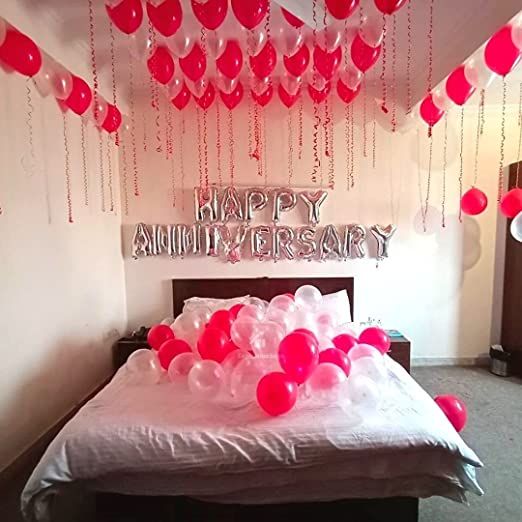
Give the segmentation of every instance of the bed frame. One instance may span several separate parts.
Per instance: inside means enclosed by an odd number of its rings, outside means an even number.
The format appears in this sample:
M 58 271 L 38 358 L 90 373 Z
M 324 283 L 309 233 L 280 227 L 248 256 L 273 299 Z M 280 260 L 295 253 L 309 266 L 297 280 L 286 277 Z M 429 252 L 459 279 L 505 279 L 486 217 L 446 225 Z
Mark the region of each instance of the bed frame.
M 383 522 L 391 520 L 398 520 L 402 522 L 417 522 L 419 503 L 418 498 L 400 497 L 373 499 L 350 499 L 331 502 L 321 502 L 273 505 L 225 505 L 198 501 L 184 497 L 131 497 L 109 494 L 98 494 L 97 499 L 97 521 L 142 520 L 169 521 L 227 522 L 288 521 L 299 517 L 306 520 L 321 519 L 334 516 L 336 520 L 351 520 L 359 522 Z M 191 297 L 230 298 L 247 294 L 268 300 L 279 294 L 293 292 L 302 285 L 308 284 L 318 287 L 323 294 L 346 290 L 349 296 L 352 318 L 354 310 L 354 279 L 350 277 L 273 278 L 264 277 L 245 279 L 176 279 L 172 281 L 173 312 L 175 317 L 182 312 L 184 301 Z

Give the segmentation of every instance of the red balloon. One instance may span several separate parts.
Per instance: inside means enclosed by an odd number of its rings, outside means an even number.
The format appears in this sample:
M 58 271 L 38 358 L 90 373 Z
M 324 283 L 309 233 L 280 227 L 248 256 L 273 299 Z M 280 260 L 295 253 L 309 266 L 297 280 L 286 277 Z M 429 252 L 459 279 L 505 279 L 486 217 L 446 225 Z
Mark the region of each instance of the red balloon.
M 192 352 L 189 344 L 185 341 L 181 339 L 169 339 L 163 343 L 160 347 L 158 351 L 158 358 L 161 365 L 167 371 L 172 359 L 178 355 L 182 353 L 188 353 Z
M 228 344 L 229 339 L 226 333 L 219 329 L 207 326 L 198 341 L 198 350 L 203 360 L 204 359 L 211 359 L 221 363 L 228 353 L 230 348 Z
M 337 92 L 340 98 L 346 103 L 351 103 L 356 97 L 359 93 L 361 84 L 359 83 L 355 89 L 350 88 L 343 83 L 340 78 L 337 83 Z
M 258 383 L 256 393 L 258 404 L 268 415 L 277 416 L 286 413 L 291 410 L 297 400 L 298 388 L 297 383 L 291 380 L 288 376 L 281 372 L 272 372 L 262 377 Z
M 308 334 L 297 332 L 293 332 L 284 337 L 279 346 L 278 356 L 281 367 L 289 376 L 299 384 L 305 382 L 312 373 L 318 364 L 319 354 L 318 346 Z
M 237 77 L 240 74 L 243 63 L 243 57 L 241 49 L 237 41 L 235 40 L 229 40 L 226 45 L 225 49 L 221 55 L 216 61 L 216 66 L 222 74 L 228 78 L 233 79 Z
M 183 83 L 183 86 L 179 93 L 170 101 L 178 110 L 182 110 L 187 105 L 190 100 L 191 95 L 185 83 Z
M 259 79 L 263 79 L 269 76 L 274 71 L 277 61 L 277 54 L 273 46 L 269 40 L 260 52 L 255 56 L 251 56 L 249 59 L 252 70 Z
M 156 49 L 147 61 L 147 66 L 152 77 L 161 84 L 166 85 L 173 77 L 175 68 L 174 61 L 168 49 L 164 46 L 158 46 Z
M 457 432 L 463 431 L 467 421 L 467 409 L 463 401 L 453 395 L 441 395 L 434 398 L 434 400 L 446 416 Z
M 82 78 L 72 75 L 73 83 L 71 94 L 65 101 L 66 105 L 74 112 L 79 115 L 83 115 L 90 106 L 92 99 L 92 91 L 86 82 Z
M 204 75 L 206 68 L 206 58 L 200 46 L 196 43 L 188 55 L 179 59 L 179 63 L 182 70 L 187 77 L 194 82 L 200 79 Z
M 247 29 L 252 29 L 258 25 L 264 18 L 268 10 L 269 4 L 269 0 L 231 0 L 232 9 L 237 20 Z
M 359 0 L 326 0 L 326 5 L 330 13 L 334 18 L 339 19 L 345 19 L 349 17 L 354 11 L 359 3 Z
M 230 329 L 234 318 L 229 310 L 224 309 L 220 310 L 217 310 L 211 317 L 207 326 L 219 329 L 223 331 L 230 337 Z
M 215 30 L 222 24 L 227 14 L 228 0 L 208 0 L 203 3 L 197 0 L 191 0 L 192 7 L 194 14 L 200 23 L 206 28 L 210 30 Z
M 432 94 L 428 94 L 423 100 L 420 106 L 420 114 L 423 120 L 430 126 L 434 125 L 443 117 L 444 111 L 438 107 L 433 103 L 433 99 Z
M 245 305 L 243 304 L 238 303 L 238 304 L 232 306 L 229 311 L 231 315 L 234 320 L 236 319 L 239 312 Z
M 319 343 L 317 338 L 315 334 L 310 330 L 306 328 L 300 328 L 293 330 L 292 334 L 293 333 L 300 333 L 309 336 L 314 343 L 319 347 Z
M 263 107 L 267 105 L 269 103 L 272 98 L 273 94 L 273 88 L 271 84 L 265 89 L 264 93 L 258 94 L 253 91 L 251 91 L 252 98 L 261 106 Z
M 340 45 L 333 52 L 327 52 L 317 45 L 314 48 L 314 52 L 313 56 L 316 69 L 325 79 L 329 80 L 333 77 L 340 65 L 342 57 L 342 50 Z
M 513 188 L 506 193 L 502 198 L 500 204 L 500 209 L 503 215 L 509 218 L 513 218 L 517 216 L 522 210 L 522 188 Z
M 401 7 L 405 4 L 407 0 L 375 0 L 375 5 L 382 13 L 390 15 L 397 11 Z
M 335 348 L 330 348 L 320 352 L 319 357 L 319 364 L 327 362 L 339 366 L 345 373 L 348 377 L 350 372 L 351 367 L 351 363 L 349 358 L 347 354 L 343 351 L 339 349 Z
M 229 110 L 233 109 L 238 105 L 241 100 L 243 96 L 243 87 L 240 81 L 235 88 L 231 93 L 225 93 L 220 90 L 220 96 L 223 102 Z
M 462 212 L 468 215 L 477 215 L 481 213 L 486 209 L 488 202 L 487 197 L 485 193 L 478 189 L 473 187 L 463 194 L 461 201 L 461 206 Z
M 211 106 L 215 99 L 215 89 L 212 83 L 209 83 L 203 95 L 199 98 L 195 97 L 197 103 L 202 109 L 207 110 Z
M 107 111 L 107 115 L 101 127 L 109 133 L 113 133 L 117 131 L 121 125 L 122 119 L 121 113 L 117 107 L 111 104 L 108 104 Z
M 283 60 L 285 67 L 288 72 L 294 76 L 299 77 L 304 73 L 308 66 L 310 59 L 310 52 L 307 45 L 303 44 L 292 56 L 283 56 Z
M 143 9 L 141 0 L 124 0 L 114 7 L 105 6 L 110 18 L 119 30 L 127 34 L 133 34 L 140 26 L 143 19 Z
M 358 33 L 352 41 L 351 50 L 351 57 L 354 64 L 361 72 L 365 72 L 375 64 L 379 57 L 381 49 L 381 44 L 377 47 L 372 47 L 365 43 Z
M 380 328 L 376 327 L 369 327 L 362 332 L 359 337 L 359 344 L 367 344 L 376 348 L 383 354 L 389 351 L 391 344 L 390 338 L 386 332 Z
M 358 339 L 351 335 L 346 333 L 344 334 L 340 334 L 333 338 L 332 341 L 335 347 L 343 352 L 348 353 L 351 349 L 359 344 Z
M 300 94 L 300 90 L 299 90 L 293 95 L 289 94 L 284 87 L 280 84 L 279 83 L 278 89 L 278 93 L 280 98 L 283 103 L 287 108 L 291 108 L 297 100 L 298 99 Z
M 183 18 L 182 8 L 179 0 L 165 0 L 160 4 L 156 6 L 147 1 L 147 13 L 150 21 L 154 27 L 156 29 L 164 36 L 169 37 L 176 33 L 180 26 Z
M 39 49 L 35 43 L 27 36 L 14 29 L 7 29 L 3 44 L 0 47 L 0 59 L 7 65 L 21 74 L 31 77 L 38 73 L 42 64 L 42 57 Z
M 463 105 L 473 93 L 476 89 L 467 80 L 464 72 L 465 68 L 463 64 L 451 72 L 446 81 L 446 92 L 451 100 L 458 105 Z
M 504 76 L 510 72 L 516 65 L 519 61 L 521 56 L 521 52 L 513 41 L 512 36 L 511 26 L 506 25 L 491 37 L 486 46 L 484 54 L 486 65 L 494 72 L 500 75 Z
M 304 24 L 304 22 L 300 19 L 285 9 L 285 8 L 281 7 L 281 9 L 283 16 L 287 22 L 291 25 L 296 28 L 301 28 Z
M 315 89 L 312 85 L 308 84 L 308 89 L 309 95 L 313 102 L 316 103 L 321 103 L 326 99 L 329 94 L 330 90 L 330 84 L 328 81 L 323 89 L 324 90 L 319 90 Z
M 164 342 L 170 339 L 174 339 L 174 334 L 172 330 L 168 325 L 159 324 L 151 327 L 147 335 L 147 341 L 149 345 L 152 349 L 158 350 Z

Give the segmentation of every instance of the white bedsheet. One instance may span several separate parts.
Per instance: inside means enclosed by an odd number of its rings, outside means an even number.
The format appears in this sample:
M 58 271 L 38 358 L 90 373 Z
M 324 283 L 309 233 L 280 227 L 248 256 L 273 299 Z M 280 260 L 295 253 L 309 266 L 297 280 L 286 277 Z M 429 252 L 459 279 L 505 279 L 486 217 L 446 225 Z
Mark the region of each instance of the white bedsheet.
M 22 495 L 22 509 L 29 520 L 49 520 L 52 495 L 65 492 L 70 482 L 90 490 L 145 495 L 186 495 L 219 502 L 264 503 L 398 496 L 424 497 L 439 495 L 464 502 L 466 491 L 483 494 L 475 478 L 475 468 L 483 466 L 475 453 L 465 444 L 433 401 L 397 363 L 386 357 L 390 380 L 388 392 L 376 415 L 357 423 L 337 406 L 319 407 L 304 403 L 285 416 L 278 418 L 267 418 L 254 403 L 238 410 L 228 410 L 216 405 L 203 404 L 191 397 L 184 383 L 162 383 L 158 385 L 134 385 L 123 367 L 104 390 L 81 409 L 51 444 L 30 478 Z

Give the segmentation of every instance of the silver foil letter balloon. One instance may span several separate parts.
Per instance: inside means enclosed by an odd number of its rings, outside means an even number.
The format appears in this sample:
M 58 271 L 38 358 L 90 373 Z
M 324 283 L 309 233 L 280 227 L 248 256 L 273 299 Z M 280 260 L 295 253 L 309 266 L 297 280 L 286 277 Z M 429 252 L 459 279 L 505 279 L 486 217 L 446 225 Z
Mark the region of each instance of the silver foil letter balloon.
M 190 226 L 182 224 L 175 225 L 176 252 L 179 256 L 183 257 L 188 254 L 193 254 L 197 255 L 201 254 L 201 225 L 197 223 Z
M 221 237 L 220 230 L 220 225 L 216 224 L 213 224 L 204 226 L 205 234 L 205 255 L 212 257 L 218 257 L 220 248 Z
M 247 189 L 245 192 L 245 203 L 244 216 L 246 221 L 250 223 L 253 218 L 254 212 L 263 210 L 266 206 L 268 201 L 268 196 L 266 192 L 259 188 L 254 188 L 252 189 Z
M 232 219 L 239 221 L 243 221 L 243 213 L 239 195 L 235 187 L 230 186 L 226 187 L 221 201 L 221 220 L 225 223 Z
M 273 192 L 273 213 L 272 217 L 274 223 L 278 223 L 280 220 L 282 212 L 287 212 L 291 210 L 296 206 L 297 200 L 295 193 L 289 189 L 275 189 Z
M 343 251 L 342 254 L 344 259 L 351 258 L 364 258 L 366 254 L 364 246 L 364 242 L 366 235 L 366 231 L 363 226 L 356 224 L 352 224 L 345 227 Z
M 247 225 L 239 225 L 233 235 L 230 227 L 223 225 L 220 228 L 220 235 L 222 243 L 226 261 L 234 264 L 240 261 L 241 257 L 241 248 L 244 242 L 248 229 Z
M 388 257 L 389 253 L 389 244 L 391 239 L 396 231 L 396 227 L 391 224 L 385 227 L 377 224 L 370 227 L 370 231 L 375 238 L 377 242 L 377 259 L 381 260 Z
M 317 247 L 315 241 L 315 229 L 309 226 L 302 226 L 297 231 L 297 235 L 296 240 L 299 247 L 297 253 L 297 258 L 310 261 L 315 258 L 317 251 Z
M 331 259 L 340 260 L 342 256 L 342 243 L 338 232 L 334 225 L 326 225 L 321 234 L 319 242 L 319 259 L 322 260 Z
M 144 223 L 140 223 L 136 225 L 132 241 L 132 258 L 137 259 L 141 256 L 148 256 L 151 242 L 151 237 L 146 225 Z
M 272 233 L 272 231 L 270 227 L 266 225 L 261 225 L 251 229 L 251 253 L 253 257 L 257 258 L 262 261 L 263 260 L 270 257 L 272 255 L 270 238 Z
M 306 191 L 300 192 L 300 197 L 307 207 L 308 213 L 308 224 L 315 226 L 320 222 L 320 208 L 326 199 L 328 194 L 323 190 L 319 190 L 314 192 Z
M 272 226 L 273 247 L 272 251 L 274 262 L 284 257 L 287 259 L 292 260 L 296 257 L 291 245 L 294 239 L 294 233 L 293 229 L 287 226 Z
M 204 222 L 206 217 L 208 214 L 209 221 L 214 222 L 218 220 L 218 206 L 217 189 L 213 187 L 202 188 L 197 186 L 194 191 L 195 218 L 196 222 Z

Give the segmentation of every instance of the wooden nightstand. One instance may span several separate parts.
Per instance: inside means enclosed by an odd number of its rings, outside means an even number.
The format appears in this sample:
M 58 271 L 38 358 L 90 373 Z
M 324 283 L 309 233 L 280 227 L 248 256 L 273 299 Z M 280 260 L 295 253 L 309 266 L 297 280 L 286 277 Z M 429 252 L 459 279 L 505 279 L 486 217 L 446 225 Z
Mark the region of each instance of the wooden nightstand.
M 388 330 L 388 334 L 390 335 L 391 343 L 390 352 L 389 350 L 388 355 L 406 369 L 409 374 L 410 370 L 411 346 L 410 341 L 402 335 L 391 335 L 391 333 L 396 334 L 400 333 L 395 330 Z

